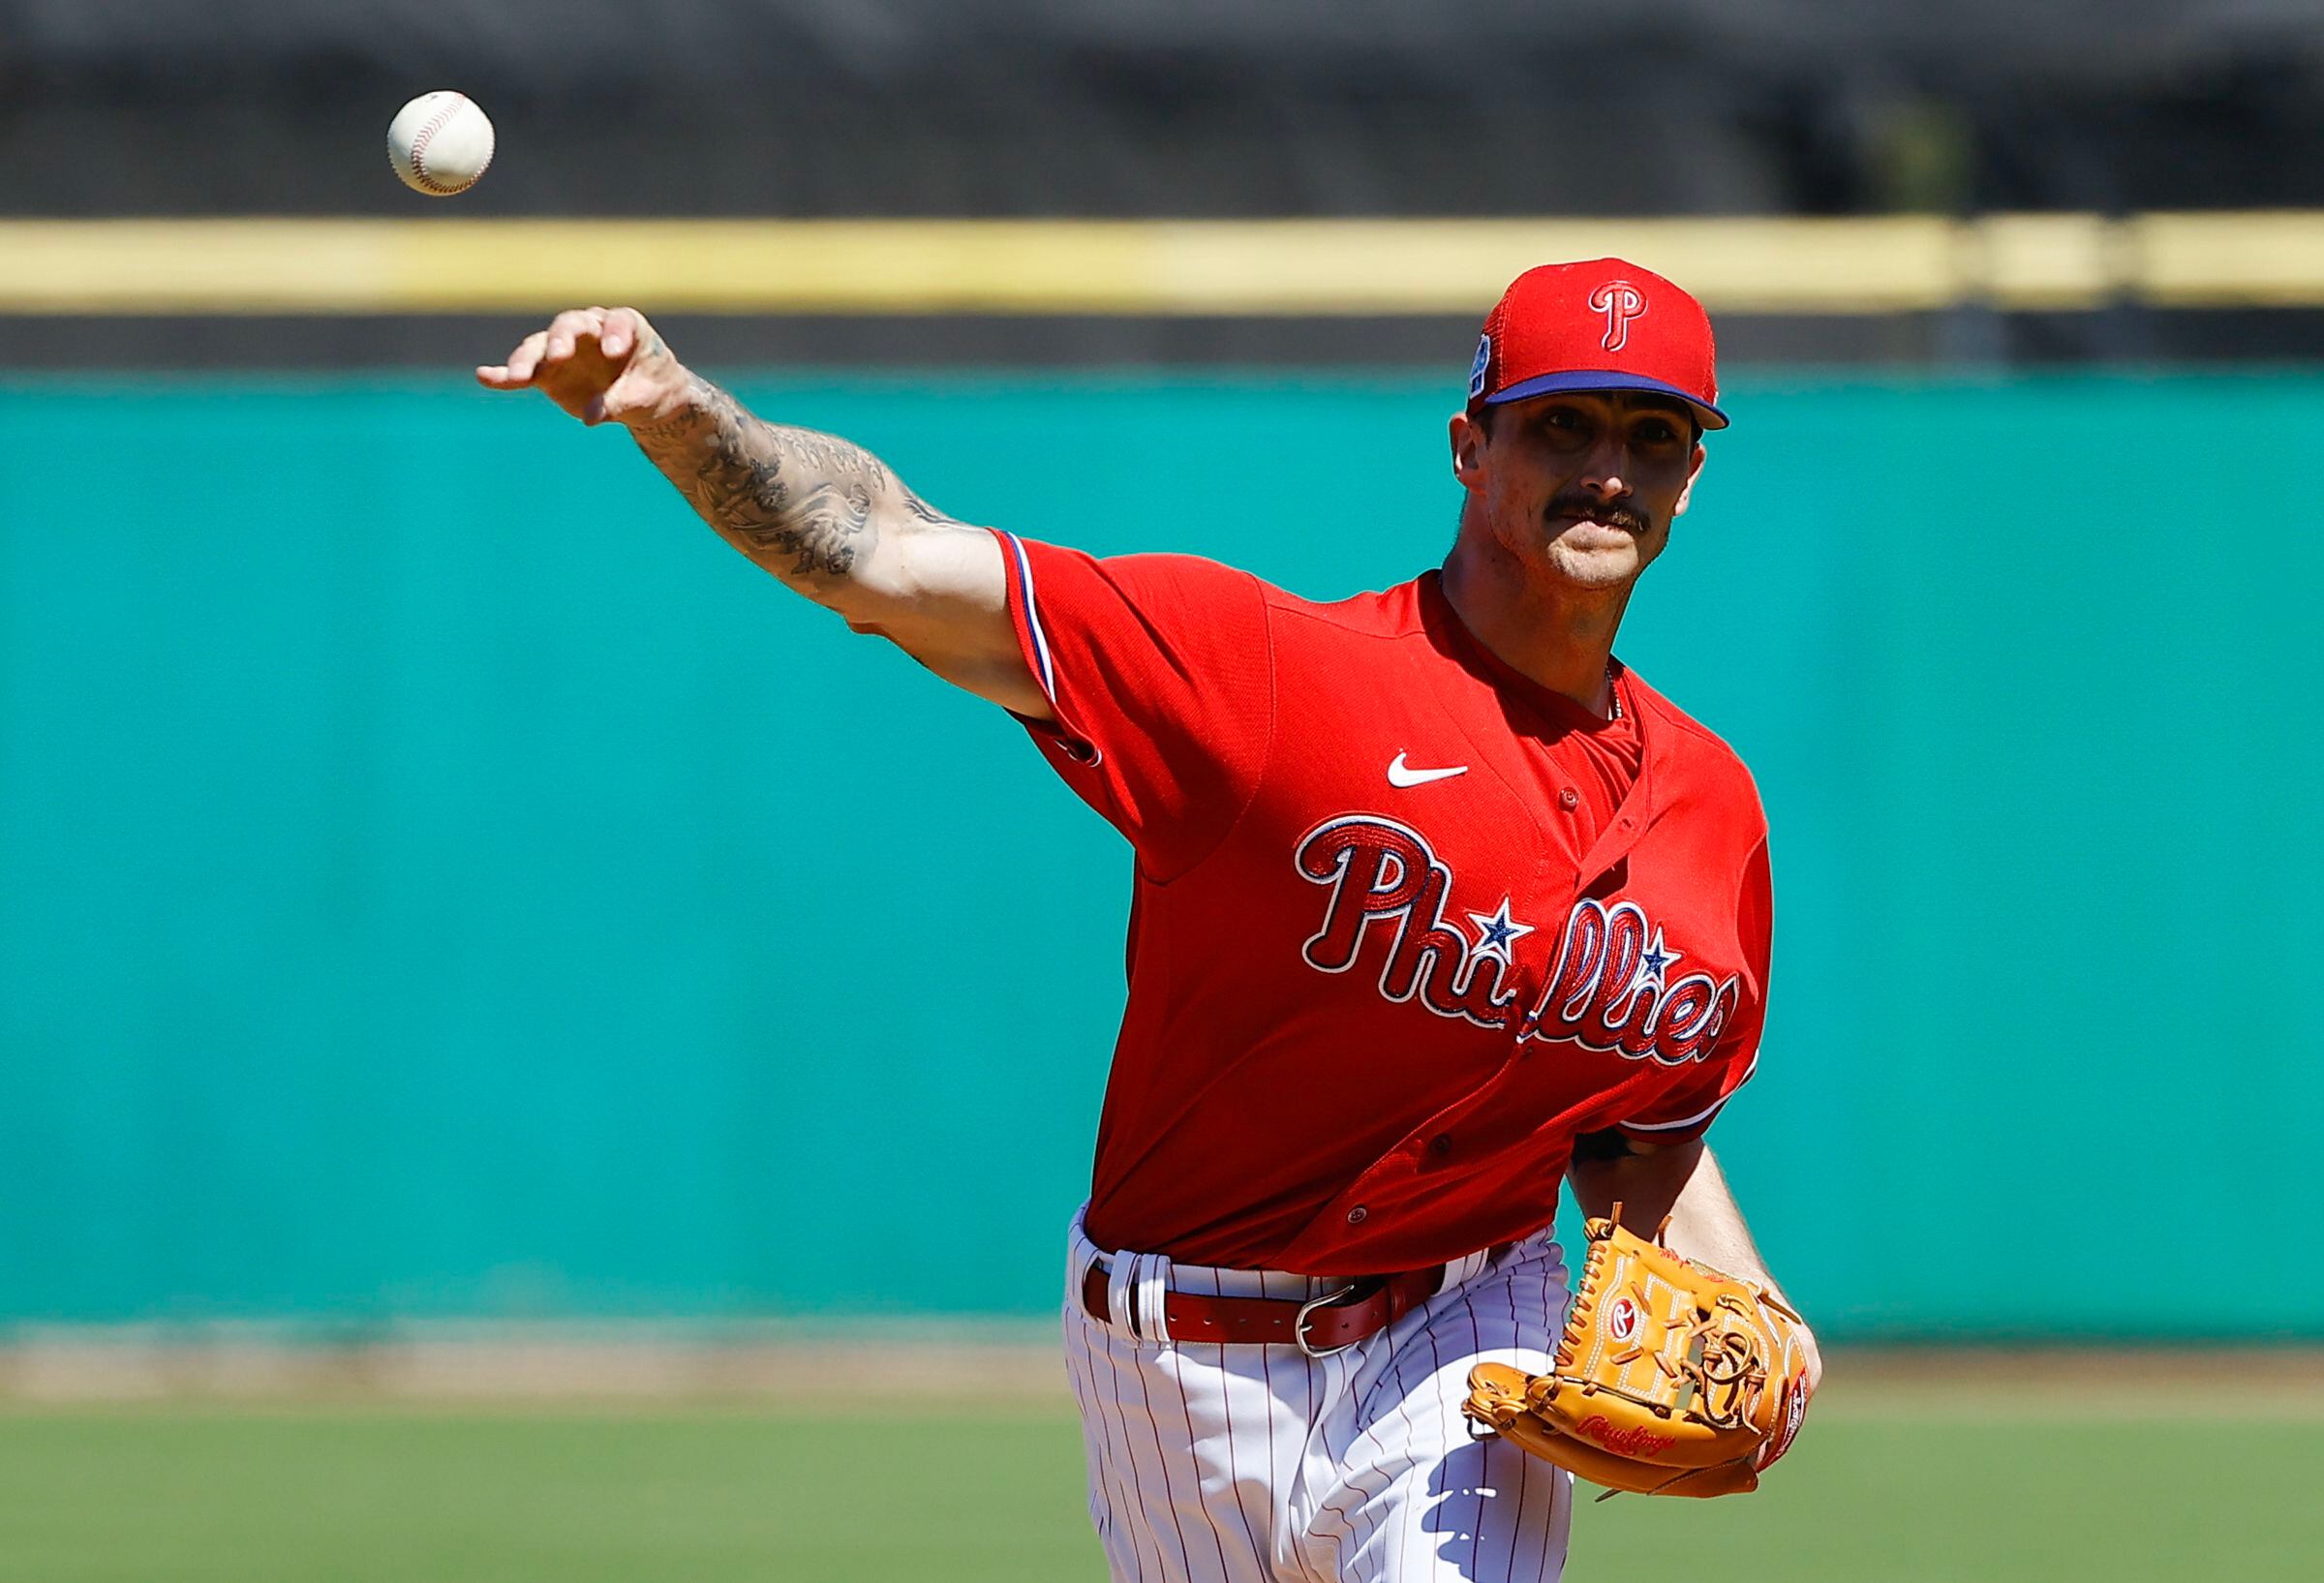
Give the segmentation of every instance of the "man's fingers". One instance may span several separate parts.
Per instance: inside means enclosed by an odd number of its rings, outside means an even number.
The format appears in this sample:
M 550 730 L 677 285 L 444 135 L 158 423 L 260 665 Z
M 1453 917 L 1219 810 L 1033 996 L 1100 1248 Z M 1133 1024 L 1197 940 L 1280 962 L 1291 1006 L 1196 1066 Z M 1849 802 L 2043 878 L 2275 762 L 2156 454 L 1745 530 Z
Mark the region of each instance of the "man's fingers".
M 519 379 L 529 380 L 537 370 L 542 361 L 550 341 L 549 332 L 537 331 L 525 338 L 509 358 L 508 366 L 511 375 Z
M 556 362 L 565 360 L 574 355 L 581 340 L 597 338 L 602 328 L 603 315 L 600 310 L 569 310 L 560 314 L 552 320 L 547 333 L 548 339 L 543 361 Z
M 627 355 L 641 341 L 642 319 L 633 309 L 622 308 L 605 313 L 600 346 L 609 360 L 619 361 Z
M 541 359 L 547 341 L 547 332 L 535 332 L 519 343 L 504 365 L 479 367 L 478 378 L 485 382 L 501 387 L 514 387 L 529 383 Z

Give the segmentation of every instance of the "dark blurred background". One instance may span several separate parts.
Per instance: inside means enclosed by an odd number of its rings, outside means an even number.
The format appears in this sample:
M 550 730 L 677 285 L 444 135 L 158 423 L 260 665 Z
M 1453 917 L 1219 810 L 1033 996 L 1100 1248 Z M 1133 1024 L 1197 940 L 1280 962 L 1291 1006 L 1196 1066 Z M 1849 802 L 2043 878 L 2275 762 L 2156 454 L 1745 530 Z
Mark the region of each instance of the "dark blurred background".
M 400 212 L 397 190 L 349 186 L 334 154 L 377 139 L 380 107 L 442 78 L 533 130 L 526 186 L 479 195 L 501 213 L 864 215 L 1812 214 L 2206 208 L 2324 203 L 2324 10 L 2301 0 L 1965 0 L 1928 8 L 1857 0 L 1490 0 L 1448 8 L 1380 0 L 668 0 L 649 6 L 566 0 L 444 0 L 382 23 L 379 6 L 335 0 L 10 0 L 0 7 L 1 139 L 11 213 L 58 215 Z

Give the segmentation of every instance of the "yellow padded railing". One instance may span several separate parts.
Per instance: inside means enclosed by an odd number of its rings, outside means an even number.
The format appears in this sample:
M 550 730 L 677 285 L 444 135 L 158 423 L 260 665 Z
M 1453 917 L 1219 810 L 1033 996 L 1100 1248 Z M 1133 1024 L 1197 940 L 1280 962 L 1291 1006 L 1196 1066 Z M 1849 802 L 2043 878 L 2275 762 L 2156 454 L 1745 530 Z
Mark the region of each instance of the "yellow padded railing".
M 501 220 L 448 215 L 398 220 L 0 221 L 0 315 L 413 314 L 535 312 L 561 305 L 624 302 L 661 312 L 819 315 L 1379 316 L 1480 313 L 1517 271 L 1539 261 L 1618 254 L 1681 281 L 1717 311 L 1784 315 L 1887 314 L 1983 302 L 2006 309 L 2087 309 L 2120 301 L 2169 307 L 2324 307 L 2324 210 L 2150 214 L 2115 220 L 2085 214 L 1837 219 L 1106 221 Z

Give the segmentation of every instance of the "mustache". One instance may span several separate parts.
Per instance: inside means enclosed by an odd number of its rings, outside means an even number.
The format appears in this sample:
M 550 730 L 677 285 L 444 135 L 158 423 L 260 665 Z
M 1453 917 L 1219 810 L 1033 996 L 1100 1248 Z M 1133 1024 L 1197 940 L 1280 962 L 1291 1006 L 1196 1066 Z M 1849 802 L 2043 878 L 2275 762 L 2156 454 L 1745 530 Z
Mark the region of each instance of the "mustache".
M 1652 522 L 1644 514 L 1627 506 L 1611 504 L 1586 493 L 1567 492 L 1555 496 L 1547 506 L 1545 515 L 1550 518 L 1565 517 L 1582 518 L 1640 534 L 1652 532 Z

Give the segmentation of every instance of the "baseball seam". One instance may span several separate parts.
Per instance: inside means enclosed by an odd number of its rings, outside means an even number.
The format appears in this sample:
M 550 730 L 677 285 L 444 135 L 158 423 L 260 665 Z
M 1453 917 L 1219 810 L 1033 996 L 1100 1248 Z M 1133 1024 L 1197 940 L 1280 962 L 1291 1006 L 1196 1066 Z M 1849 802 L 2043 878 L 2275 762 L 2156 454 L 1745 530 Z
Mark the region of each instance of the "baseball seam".
M 449 103 L 438 110 L 414 135 L 409 151 L 413 177 L 428 192 L 447 196 L 460 192 L 479 178 L 490 163 L 489 155 L 469 182 L 455 186 L 439 182 L 424 167 L 424 153 L 433 137 L 450 122 L 469 102 L 464 94 L 455 93 Z

